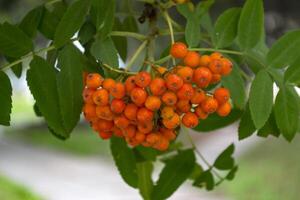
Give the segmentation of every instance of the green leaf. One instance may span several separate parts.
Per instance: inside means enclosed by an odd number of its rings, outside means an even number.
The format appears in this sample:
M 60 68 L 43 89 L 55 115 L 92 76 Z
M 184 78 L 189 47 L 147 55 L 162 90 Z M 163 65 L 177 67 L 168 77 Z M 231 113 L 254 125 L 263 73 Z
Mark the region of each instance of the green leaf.
M 133 149 L 136 157 L 137 162 L 138 161 L 155 161 L 156 159 L 157 154 L 158 154 L 157 150 L 153 149 L 154 148 L 149 148 L 141 146 L 138 146 Z
M 56 74 L 57 72 L 54 67 L 50 65 L 43 59 L 37 56 L 36 55 L 30 64 L 30 68 L 27 72 L 27 83 L 33 96 L 36 101 L 37 105 L 45 119 L 49 127 L 58 134 L 62 137 L 66 138 L 69 136 L 65 130 L 63 126 L 60 108 L 59 103 L 59 98 L 57 90 Z
M 76 125 L 79 119 L 82 108 L 82 93 L 83 87 L 82 72 L 84 67 L 82 63 L 81 52 L 77 48 L 70 44 L 70 45 L 65 46 L 59 54 L 58 59 L 58 64 L 60 68 L 60 72 L 57 75 L 57 82 L 59 98 L 59 102 L 61 110 L 62 121 L 67 132 L 71 132 Z
M 200 20 L 209 10 L 213 4 L 214 4 L 215 0 L 202 0 L 204 1 L 200 1 L 197 5 L 194 12 L 195 12 L 196 15 L 198 20 Z
M 198 20 L 194 17 L 191 17 L 187 19 L 187 22 L 185 30 L 185 38 L 187 43 L 189 47 L 195 47 L 199 44 L 200 40 L 200 33 L 201 35 L 200 28 L 200 24 Z
M 86 21 L 81 28 L 78 34 L 79 40 L 82 45 L 86 44 L 88 42 L 92 39 L 93 39 L 94 35 L 96 34 L 96 30 L 94 25 L 89 21 Z
M 295 84 L 299 86 L 300 84 L 300 55 L 295 62 L 289 66 L 289 67 L 286 71 L 284 75 L 284 81 L 286 82 Z
M 0 71 L 0 103 L 1 101 L 0 110 L 1 110 L 0 115 L 0 124 L 5 126 L 9 126 L 10 124 L 10 117 L 12 105 L 12 88 L 9 77 L 4 73 L 5 72 Z
M 40 7 L 35 8 L 28 13 L 23 19 L 19 25 L 19 28 L 31 38 L 34 38 L 36 35 L 37 29 L 41 21 L 43 14 L 44 11 L 44 7 L 42 6 L 38 6 Z
M 195 163 L 193 171 L 190 175 L 189 178 L 190 180 L 194 180 L 200 176 L 203 172 L 203 170 L 202 166 L 197 163 Z
M 4 24 L 0 24 L 0 53 L 5 54 L 3 55 L 15 58 L 20 57 L 28 53 L 33 50 L 33 44 L 30 38 L 21 30 L 17 27 L 13 25 L 9 24 L 5 22 Z
M 91 48 L 91 53 L 96 59 L 113 67 L 117 68 L 119 65 L 118 60 L 117 51 L 111 38 L 106 38 L 108 39 L 102 40 L 97 39 L 93 44 Z
M 214 179 L 212 174 L 210 170 L 206 170 L 208 171 L 205 171 L 194 181 L 193 186 L 200 187 L 200 188 L 204 187 L 209 191 L 213 189 L 214 187 Z
M 18 64 L 11 67 L 11 69 L 17 78 L 20 78 L 21 77 L 23 68 L 22 67 L 22 62 Z M 15 61 L 16 59 L 17 61 L 17 58 L 5 57 L 8 62 L 11 63 Z
M 243 115 L 242 116 L 241 120 L 239 124 L 238 130 L 239 136 L 239 140 L 245 139 L 246 138 L 252 135 L 256 130 L 255 126 L 252 120 L 250 112 L 249 106 L 247 103 L 246 109 Z
M 124 26 L 123 25 L 124 30 L 131 32 L 139 32 L 138 26 L 136 20 L 134 16 L 130 15 L 126 17 L 123 22 Z
M 297 31 L 292 31 L 287 33 L 274 43 L 270 50 L 270 51 L 267 56 L 267 61 L 269 66 L 276 68 L 284 68 L 294 63 L 294 62 L 298 57 L 299 59 L 300 43 L 300 30 L 295 30 Z
M 43 116 L 39 108 L 38 107 L 37 103 L 35 101 L 33 108 L 34 112 L 37 117 L 43 117 Z
M 201 18 L 200 21 L 201 28 L 202 26 L 203 28 L 203 29 L 207 31 L 207 32 L 211 37 L 214 41 L 214 28 L 211 17 L 209 13 L 204 14 Z
M 114 23 L 114 19 L 116 3 L 115 0 L 111 0 L 108 4 L 106 0 L 92 0 L 91 12 L 90 10 L 92 20 L 94 23 L 98 32 L 99 32 L 101 37 L 104 39 L 106 38 L 111 31 L 113 27 Z
M 187 19 L 188 18 L 192 17 L 193 15 L 193 11 L 190 6 L 186 3 L 184 4 L 177 4 L 177 6 L 176 7 L 178 12 Z
M 232 99 L 235 106 L 236 107 L 240 109 L 243 109 L 245 105 L 246 96 L 245 91 L 245 85 L 240 73 L 239 70 L 238 66 L 234 62 L 234 66 L 232 71 L 231 74 L 222 78 L 221 82 L 223 86 L 229 89 L 231 96 Z
M 237 35 L 237 32 L 238 22 L 241 10 L 240 8 L 232 8 L 227 10 L 221 15 L 220 15 L 216 22 L 215 27 L 215 37 L 213 37 L 216 47 L 221 48 L 227 47 L 231 45 L 235 39 Z
M 268 137 L 270 135 L 274 135 L 272 136 L 278 137 L 280 134 L 280 132 L 276 123 L 274 112 L 274 108 L 268 120 L 263 127 L 259 130 L 258 131 L 257 135 L 261 137 Z
M 54 40 L 54 44 L 57 48 L 62 46 L 69 41 L 69 40 L 80 28 L 84 22 L 85 18 L 90 6 L 90 0 L 77 0 L 77 1 L 70 5 L 58 25 L 55 33 Z
M 256 128 L 258 129 L 262 128 L 268 119 L 271 113 L 273 105 L 273 82 L 271 78 L 266 70 L 261 70 L 256 76 L 252 84 L 250 92 L 249 101 L 249 105 L 252 118 L 253 121 Z
M 214 165 L 217 169 L 224 170 L 228 170 L 233 168 L 234 166 L 234 158 L 233 160 L 232 155 L 234 151 L 234 144 L 232 144 L 224 150 L 218 157 L 215 161 L 214 164 Z
M 49 10 L 45 9 L 44 10 L 43 18 L 42 18 L 39 26 L 38 29 L 45 37 L 52 40 L 54 37 L 56 29 L 61 19 L 67 8 L 66 4 L 63 2 L 58 2 L 53 5 L 54 7 L 53 11 L 50 12 Z
M 113 137 L 111 140 L 110 146 L 113 157 L 116 165 L 122 177 L 126 183 L 132 187 L 137 188 L 138 186 L 138 177 L 137 172 L 136 161 L 134 155 L 133 150 L 128 147 L 124 139 L 123 138 L 119 138 Z
M 235 167 L 231 169 L 225 178 L 228 180 L 233 180 L 237 171 L 238 171 L 238 166 L 235 166 Z
M 113 41 L 116 48 L 120 56 L 124 62 L 124 63 L 126 62 L 127 54 L 127 39 L 126 37 L 112 36 Z M 124 24 L 123 25 L 119 19 L 120 18 L 115 18 L 114 29 L 114 30 L 119 31 L 123 31 L 125 29 Z
M 153 183 L 151 175 L 152 175 L 153 170 L 153 166 L 152 162 L 148 162 L 138 162 L 137 165 L 138 184 L 138 186 L 140 193 L 144 199 L 145 200 L 151 200 L 151 194 L 153 187 Z
M 226 117 L 220 117 L 219 115 L 215 114 L 209 115 L 207 119 L 203 120 L 201 120 L 198 126 L 194 128 L 194 130 L 202 132 L 207 132 L 219 129 L 229 125 L 230 124 L 231 124 L 238 120 L 241 116 L 243 112 L 241 110 L 237 109 L 233 109 L 230 114 Z
M 297 131 L 299 124 L 298 125 L 299 121 L 300 110 L 298 100 L 299 97 L 293 87 L 290 86 L 282 87 L 276 97 L 274 110 L 275 114 L 275 118 L 279 129 L 283 136 L 289 141 L 291 141 L 294 137 Z
M 57 49 L 53 49 L 53 50 L 48 51 L 46 55 L 46 60 L 50 65 L 55 66 L 57 59 L 58 55 L 58 51 Z M 51 43 L 50 42 L 49 46 L 53 45 Z
M 238 40 L 241 47 L 241 48 L 246 49 L 250 49 L 254 47 L 261 39 L 263 37 L 264 27 L 264 14 L 263 1 L 261 0 L 247 0 L 243 7 L 240 18 L 238 26 Z
M 195 162 L 195 158 L 194 153 L 192 149 L 188 149 L 188 150 L 181 151 L 171 160 L 167 162 L 167 163 L 161 172 L 157 184 L 154 186 L 152 194 L 152 199 L 158 200 L 162 200 L 167 198 L 173 194 L 179 187 L 189 176 L 192 172 L 194 168 Z

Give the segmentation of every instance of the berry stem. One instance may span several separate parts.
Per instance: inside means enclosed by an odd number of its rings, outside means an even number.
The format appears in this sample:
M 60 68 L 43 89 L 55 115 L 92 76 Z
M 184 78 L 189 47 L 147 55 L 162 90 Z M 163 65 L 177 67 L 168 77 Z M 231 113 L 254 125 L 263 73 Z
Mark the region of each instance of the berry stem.
M 133 65 L 136 60 L 147 45 L 149 41 L 147 40 L 145 40 L 139 47 L 134 54 L 133 54 L 126 67 L 126 71 L 129 71 Z
M 112 31 L 110 34 L 110 36 L 116 36 L 127 37 L 131 37 L 141 41 L 143 41 L 147 39 L 147 36 L 137 33 L 133 32 L 116 31 L 115 31 Z
M 132 72 L 121 70 L 117 68 L 115 68 L 107 64 L 103 63 L 101 65 L 108 70 L 111 71 L 115 72 L 120 74 L 133 75 L 137 74 L 137 72 Z
M 47 5 L 51 5 L 61 1 L 62 0 L 52 0 L 45 3 L 46 7 Z
M 158 60 L 154 61 L 155 64 L 162 64 L 169 60 L 171 57 L 171 55 L 167 55 L 169 56 L 166 56 Z
M 217 51 L 218 52 L 227 54 L 240 55 L 240 56 L 244 55 L 244 53 L 239 51 L 228 50 L 222 49 L 206 48 L 191 48 L 188 50 L 195 51 L 204 51 L 213 52 Z
M 163 12 L 163 16 L 164 16 L 166 20 L 170 31 L 171 40 L 171 44 L 172 46 L 175 42 L 174 35 L 173 27 L 172 24 L 171 19 L 167 11 L 165 11 Z M 175 62 L 175 60 L 176 59 L 172 58 L 173 65 L 177 64 Z

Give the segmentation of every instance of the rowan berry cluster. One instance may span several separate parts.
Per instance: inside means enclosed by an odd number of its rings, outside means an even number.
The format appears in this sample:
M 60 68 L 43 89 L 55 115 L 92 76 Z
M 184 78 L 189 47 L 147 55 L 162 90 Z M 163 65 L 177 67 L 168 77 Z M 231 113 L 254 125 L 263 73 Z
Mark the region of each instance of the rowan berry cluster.
M 222 87 L 215 89 L 213 93 L 209 93 L 204 90 L 211 84 L 215 84 L 219 82 L 222 75 L 227 75 L 231 72 L 232 65 L 230 61 L 219 53 L 215 53 L 201 56 L 196 52 L 189 51 L 184 43 L 175 43 L 172 47 L 170 53 L 174 58 L 178 58 L 183 60 L 183 66 L 179 65 L 169 70 L 161 67 L 157 68 L 158 74 L 151 77 L 150 73 L 143 71 L 135 75 L 129 76 L 124 83 L 116 81 L 112 79 L 103 79 L 102 76 L 96 73 L 88 74 L 85 79 L 85 88 L 83 92 L 84 103 L 83 112 L 85 117 L 90 123 L 93 129 L 98 132 L 100 137 L 107 140 L 113 136 L 125 138 L 126 142 L 132 146 L 142 145 L 146 147 L 152 147 L 162 151 L 168 149 L 170 142 L 176 138 L 178 130 L 181 124 L 189 128 L 197 127 L 199 120 L 206 119 L 209 114 L 216 112 L 221 116 L 226 116 L 231 112 L 230 96 L 229 91 Z

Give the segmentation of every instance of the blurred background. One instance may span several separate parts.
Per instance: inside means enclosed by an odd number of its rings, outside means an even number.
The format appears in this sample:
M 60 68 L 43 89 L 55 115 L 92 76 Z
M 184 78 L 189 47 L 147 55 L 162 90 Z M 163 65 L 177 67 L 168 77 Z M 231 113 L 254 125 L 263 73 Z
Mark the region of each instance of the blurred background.
M 84 122 L 80 123 L 69 140 L 64 142 L 56 139 L 50 134 L 42 120 L 36 117 L 33 110 L 34 102 L 27 87 L 24 74 L 19 80 L 10 72 L 8 72 L 12 81 L 14 90 L 13 97 L 12 126 L 8 128 L 0 126 L 0 200 L 67 200 L 126 199 L 130 200 L 141 199 L 136 191 L 132 189 L 123 182 L 116 169 L 109 151 L 109 142 L 100 140 Z M 236 145 L 236 151 L 235 156 L 239 165 L 239 169 L 234 180 L 230 182 L 225 182 L 212 192 L 208 192 L 194 188 L 188 183 L 181 187 L 170 199 L 175 199 L 228 200 L 280 200 L 284 199 L 293 200 L 299 199 L 300 193 L 300 158 L 297 154 L 300 150 L 300 139 L 298 135 L 291 144 L 282 139 L 270 138 L 264 139 L 254 136 L 242 142 L 237 140 L 237 122 L 223 129 L 207 133 L 190 132 L 198 147 L 209 161 L 213 162 L 219 153 L 233 141 Z M 300 18 L 300 0 L 265 0 L 265 7 L 266 12 L 265 16 L 268 45 L 288 30 L 299 28 Z M 8 21 L 16 24 L 31 8 L 41 4 L 42 0 L 0 0 L 0 22 Z M 212 9 L 211 14 L 216 16 L 228 7 L 243 5 L 243 0 L 218 0 L 216 4 Z M 36 40 L 42 47 L 45 43 L 42 37 Z M 157 165 L 156 177 L 162 167 Z M 0 55 L 0 64 L 4 62 Z M 182 20 L 179 15 L 177 20 Z M 120 4 L 121 0 L 117 0 Z

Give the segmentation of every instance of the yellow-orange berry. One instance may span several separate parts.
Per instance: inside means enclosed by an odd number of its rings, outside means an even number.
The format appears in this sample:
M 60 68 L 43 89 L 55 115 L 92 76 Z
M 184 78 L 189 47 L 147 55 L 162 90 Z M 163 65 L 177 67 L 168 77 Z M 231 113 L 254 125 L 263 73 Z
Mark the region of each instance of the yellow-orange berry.
M 200 62 L 200 54 L 196 52 L 190 51 L 189 51 L 184 58 L 184 64 L 187 66 L 194 68 L 199 66 Z
M 146 98 L 145 107 L 148 108 L 150 110 L 155 111 L 159 109 L 161 105 L 161 101 L 159 97 L 155 96 L 148 96 L 147 100 Z
M 142 133 L 146 134 L 151 132 L 153 128 L 153 124 L 152 121 L 148 121 L 150 122 L 140 123 L 138 123 L 138 131 Z
M 86 88 L 83 90 L 83 94 L 82 94 L 84 102 L 89 104 L 93 104 L 94 103 L 93 98 L 93 94 L 95 93 L 95 89 Z
M 166 84 L 168 89 L 172 91 L 176 91 L 180 89 L 182 87 L 183 83 L 183 79 L 177 75 L 175 74 L 169 74 L 166 78 Z
M 177 101 L 177 97 L 175 93 L 170 91 L 167 91 L 162 97 L 162 99 L 163 103 L 164 103 L 168 106 L 173 106 L 175 105 Z
M 109 102 L 109 94 L 107 90 L 105 89 L 98 89 L 93 95 L 93 101 L 96 105 L 103 106 L 107 105 Z
M 202 106 L 198 106 L 195 108 L 195 112 L 198 117 L 198 118 L 203 120 L 207 118 L 208 117 L 208 113 L 204 112 L 201 107 Z
M 125 89 L 127 94 L 131 94 L 129 93 L 136 87 L 135 80 L 135 76 L 131 76 L 127 78 L 125 82 Z
M 113 113 L 110 108 L 110 106 L 106 105 L 108 106 L 97 106 L 96 109 L 96 113 L 98 118 L 108 120 L 113 120 Z
M 189 67 L 183 67 L 177 70 L 177 75 L 182 78 L 185 83 L 190 83 L 192 81 L 193 77 L 193 69 Z
M 135 104 L 131 103 L 131 104 L 126 105 L 124 112 L 124 114 L 128 119 L 132 120 L 136 120 L 136 119 L 138 108 Z
M 94 73 L 90 73 L 92 74 L 88 74 L 86 78 L 86 85 L 87 87 L 92 89 L 96 89 L 101 86 L 104 79 L 103 78 L 100 74 Z
M 228 89 L 224 88 L 219 88 L 215 90 L 214 93 L 214 97 L 218 102 L 220 105 L 226 102 L 230 99 L 230 93 Z
M 222 64 L 221 60 L 214 59 L 216 60 L 212 60 L 209 65 L 209 68 L 213 74 L 221 74 L 223 66 L 223 62 Z
M 201 105 L 202 110 L 207 113 L 212 113 L 216 111 L 218 107 L 218 102 L 215 98 L 211 97 L 207 97 L 206 100 L 203 101 Z
M 155 80 L 154 78 L 150 84 L 150 90 L 153 95 L 158 96 L 162 95 L 167 89 L 166 86 L 165 81 L 161 78 L 155 78 Z
M 121 99 L 125 96 L 125 86 L 121 83 L 117 83 L 111 88 L 110 93 L 114 98 Z
M 148 86 L 151 82 L 151 76 L 148 72 L 142 71 L 143 72 L 139 72 L 135 77 L 135 84 L 140 87 L 144 88 Z
M 131 91 L 131 92 L 130 96 L 132 101 L 133 102 L 138 106 L 142 106 L 145 102 L 147 98 L 147 93 L 144 89 L 137 87 L 135 88 Z
M 164 118 L 162 122 L 165 127 L 169 129 L 175 129 L 180 123 L 180 118 L 178 114 L 174 113 L 172 117 L 170 118 Z
M 143 107 L 139 109 L 137 113 L 137 120 L 142 123 L 145 123 L 153 120 L 154 114 L 152 111 L 144 107 Z
M 194 95 L 194 89 L 191 84 L 185 83 L 177 92 L 177 97 L 182 100 L 188 100 L 192 99 L 192 98 Z
M 121 129 L 124 129 L 128 127 L 130 123 L 130 122 L 124 115 L 120 115 L 120 116 L 115 117 L 114 122 L 115 126 L 116 126 Z
M 184 115 L 182 119 L 182 122 L 185 126 L 189 128 L 193 128 L 197 126 L 199 122 L 197 115 L 191 112 L 189 112 L 185 114 Z
M 203 102 L 206 98 L 206 96 L 205 92 L 201 89 L 195 89 L 194 94 L 191 100 L 191 103 L 194 104 L 199 104 Z
M 126 106 L 125 102 L 123 100 L 119 99 L 113 99 L 111 103 L 111 111 L 115 113 L 119 114 L 123 112 Z
M 113 79 L 109 78 L 107 80 L 106 78 L 103 82 L 103 88 L 107 90 L 107 91 L 111 91 L 111 90 L 115 85 L 116 83 Z
M 211 57 L 207 55 L 202 55 L 204 56 L 201 56 L 200 60 L 200 64 L 198 64 L 202 67 L 208 67 L 211 61 Z
M 193 80 L 197 85 L 197 86 L 201 88 L 205 88 L 209 85 L 212 78 L 212 74 L 210 70 L 208 68 L 204 67 L 201 67 L 197 68 L 194 72 Z
M 228 102 L 226 102 L 220 106 L 219 107 L 217 110 L 217 114 L 222 117 L 228 116 L 230 114 L 231 110 L 231 104 Z
M 172 57 L 177 58 L 184 58 L 188 52 L 187 46 L 183 43 L 181 42 L 177 42 L 173 44 L 170 50 L 170 53 Z

